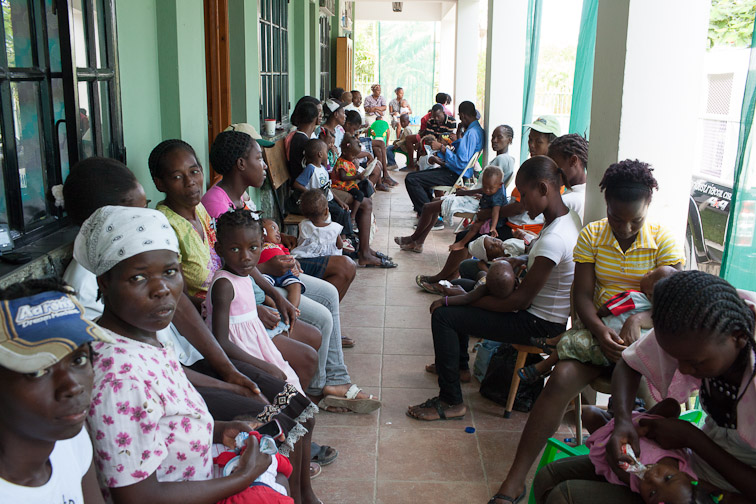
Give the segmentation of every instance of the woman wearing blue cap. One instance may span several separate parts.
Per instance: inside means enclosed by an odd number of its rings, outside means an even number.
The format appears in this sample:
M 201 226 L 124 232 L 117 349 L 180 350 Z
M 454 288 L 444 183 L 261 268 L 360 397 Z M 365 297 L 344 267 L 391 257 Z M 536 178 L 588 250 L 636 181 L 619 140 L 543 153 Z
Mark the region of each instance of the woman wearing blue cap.
M 89 409 L 93 386 L 93 370 L 90 361 L 90 341 L 110 339 L 97 326 L 85 319 L 82 308 L 73 296 L 70 288 L 54 280 L 30 280 L 10 287 L 0 292 L 2 315 L 0 319 L 0 448 L 0 501 L 9 503 L 42 504 L 63 502 L 67 504 L 98 504 L 103 502 L 95 474 L 92 445 L 84 425 Z

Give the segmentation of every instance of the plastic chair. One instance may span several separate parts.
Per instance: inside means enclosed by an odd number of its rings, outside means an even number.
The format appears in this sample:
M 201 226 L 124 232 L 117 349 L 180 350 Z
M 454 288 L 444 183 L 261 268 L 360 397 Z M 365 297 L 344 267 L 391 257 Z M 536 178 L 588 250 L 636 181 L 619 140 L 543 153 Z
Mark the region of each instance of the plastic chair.
M 458 178 L 455 182 L 453 186 L 436 186 L 432 187 L 432 191 L 439 191 L 444 192 L 444 195 L 448 195 L 453 193 L 456 189 L 464 187 L 464 175 L 469 169 L 474 167 L 477 163 L 478 159 L 482 154 L 482 150 L 473 154 L 473 155 Z M 476 170 L 473 171 L 475 174 Z

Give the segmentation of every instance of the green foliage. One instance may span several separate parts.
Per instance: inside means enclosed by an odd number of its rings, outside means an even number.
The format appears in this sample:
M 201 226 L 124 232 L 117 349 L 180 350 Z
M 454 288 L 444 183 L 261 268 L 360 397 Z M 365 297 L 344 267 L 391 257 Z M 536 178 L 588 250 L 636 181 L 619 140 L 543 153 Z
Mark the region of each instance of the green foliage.
M 354 62 L 355 66 L 355 84 L 360 83 L 368 83 L 377 81 L 378 75 L 378 55 L 377 22 L 373 21 L 357 21 L 355 28 Z M 361 88 L 363 96 L 367 90 Z
M 708 33 L 708 40 L 709 48 L 720 46 L 747 48 L 751 46 L 754 22 L 756 14 L 756 0 L 712 0 Z

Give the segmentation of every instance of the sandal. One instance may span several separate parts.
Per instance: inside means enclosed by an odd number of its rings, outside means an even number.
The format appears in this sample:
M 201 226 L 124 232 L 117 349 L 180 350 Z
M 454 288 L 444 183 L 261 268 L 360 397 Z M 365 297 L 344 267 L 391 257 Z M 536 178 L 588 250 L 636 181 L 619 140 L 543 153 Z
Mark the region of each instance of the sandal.
M 429 419 L 421 418 L 412 414 L 409 409 L 406 411 L 406 415 L 411 418 L 418 420 L 425 421 L 452 420 L 461 420 L 465 418 L 466 413 L 460 416 L 448 417 L 446 416 L 445 411 L 441 404 L 442 402 L 439 397 L 434 397 L 415 407 L 424 408 L 434 409 L 440 417 L 433 419 Z M 453 407 L 450 404 L 449 407 Z
M 415 279 L 416 283 L 420 288 L 426 292 L 433 294 L 439 295 L 443 295 L 443 293 L 435 288 L 429 281 L 427 276 L 423 275 L 417 275 Z
M 338 452 L 336 449 L 326 445 L 319 445 L 313 442 L 311 444 L 311 462 L 317 463 L 320 466 L 325 466 L 330 464 L 337 458 Z M 330 455 L 328 454 L 330 449 Z
M 358 267 L 363 268 L 384 268 L 386 269 L 395 268 L 399 265 L 388 259 L 384 257 L 379 257 L 380 261 L 380 264 L 372 264 L 358 265 Z
M 423 246 L 422 244 L 418 245 L 410 243 L 408 244 L 400 244 L 399 248 L 403 251 L 413 252 L 414 253 L 418 253 L 418 254 L 423 252 Z
M 380 258 L 385 259 L 392 262 L 393 258 L 381 252 L 375 250 L 374 255 Z
M 550 355 L 556 350 L 556 345 L 554 345 L 547 343 L 547 338 L 541 337 L 535 337 L 530 339 L 531 341 L 531 345 L 541 349 L 545 354 Z
M 517 373 L 522 382 L 527 384 L 531 384 L 536 382 L 540 379 L 544 378 L 551 374 L 551 370 L 544 373 L 539 373 L 534 365 L 529 365 L 524 367 L 517 370 Z
M 515 498 L 502 494 L 498 493 L 493 496 L 488 502 L 487 504 L 496 504 L 496 499 L 508 501 L 513 504 L 516 504 L 523 500 L 526 494 L 527 490 L 525 490 L 521 495 Z
M 310 464 L 310 479 L 314 479 L 320 475 L 322 471 L 321 467 L 318 463 L 312 462 Z
M 357 385 L 352 384 L 344 396 L 327 395 L 319 402 L 318 407 L 326 410 L 330 407 L 345 408 L 355 413 L 363 414 L 373 412 L 381 407 L 381 401 L 371 395 L 367 398 L 361 399 L 357 399 L 357 395 L 362 391 Z

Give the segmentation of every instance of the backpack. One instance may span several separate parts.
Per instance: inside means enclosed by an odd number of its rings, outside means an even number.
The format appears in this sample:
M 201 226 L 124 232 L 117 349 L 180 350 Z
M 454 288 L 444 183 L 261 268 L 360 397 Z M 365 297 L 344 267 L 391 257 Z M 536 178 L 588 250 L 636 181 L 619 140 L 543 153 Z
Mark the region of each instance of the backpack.
M 480 388 L 481 395 L 505 407 L 513 375 L 515 371 L 515 365 L 518 351 L 508 344 L 502 344 L 492 356 Z M 518 390 L 513 407 L 514 411 L 529 412 L 533 406 L 544 385 L 544 381 L 542 377 L 534 383 L 525 383 L 521 381 Z M 541 356 L 536 354 L 529 354 L 526 360 L 526 366 L 543 360 Z

